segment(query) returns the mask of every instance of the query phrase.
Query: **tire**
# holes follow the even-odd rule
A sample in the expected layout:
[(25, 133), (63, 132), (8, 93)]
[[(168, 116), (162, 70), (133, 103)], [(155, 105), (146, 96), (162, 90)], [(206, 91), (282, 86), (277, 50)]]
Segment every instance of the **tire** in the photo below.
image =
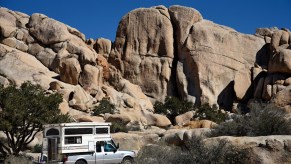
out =
[(87, 164), (87, 162), (83, 160), (78, 160), (74, 163), (77, 164)]
[(121, 164), (133, 164), (133, 159), (130, 157), (126, 157), (122, 160)]

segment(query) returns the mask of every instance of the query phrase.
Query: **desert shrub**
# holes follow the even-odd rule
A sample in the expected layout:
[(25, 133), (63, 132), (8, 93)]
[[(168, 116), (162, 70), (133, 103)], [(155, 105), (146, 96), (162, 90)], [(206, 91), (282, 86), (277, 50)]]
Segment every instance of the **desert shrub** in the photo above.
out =
[(110, 128), (110, 132), (112, 133), (123, 132), (128, 132), (126, 125), (121, 121), (116, 121), (112, 122), (112, 124)]
[(225, 121), (227, 117), (227, 114), (221, 110), (214, 106), (210, 106), (209, 104), (205, 104), (198, 107), (196, 108), (194, 117), (192, 118), (196, 119), (200, 119), (198, 120), (205, 119), (210, 120), (219, 124), (220, 123)]
[(108, 113), (112, 114), (114, 113), (116, 109), (114, 104), (110, 103), (110, 101), (106, 99), (102, 99), (97, 107), (96, 105), (95, 108), (93, 110), (93, 115), (98, 115)]
[(194, 109), (194, 104), (185, 100), (181, 100), (176, 97), (167, 96), (164, 103), (160, 102), (159, 101), (155, 102), (154, 107), (156, 113), (165, 115), (173, 124), (175, 120), (175, 117), (179, 115), (189, 111), (193, 111), (195, 108)]
[(42, 151), (42, 144), (36, 144), (33, 148), (32, 152), (35, 153), (41, 153)]
[[(202, 138), (198, 137), (188, 142), (182, 147), (172, 146), (161, 143), (153, 145), (149, 145), (144, 147), (140, 150), (138, 155), (135, 161), (139, 164), (150, 164), (154, 163), (167, 164), (198, 164), (219, 163), (247, 163), (250, 159), (248, 158), (250, 154), (246, 149), (240, 149), (233, 146), (226, 141), (222, 140), (218, 142), (214, 142), (210, 144), (203, 142)], [(254, 160), (254, 158), (251, 159)]]
[(209, 104), (205, 104), (198, 107), (195, 107), (193, 103), (185, 100), (180, 100), (176, 97), (166, 97), (165, 102), (163, 103), (158, 101), (154, 104), (155, 112), (159, 114), (162, 114), (168, 117), (171, 122), (174, 123), (175, 119), (175, 117), (181, 114), (185, 113), (189, 111), (195, 111), (195, 115), (194, 115), (193, 119), (200, 119), (198, 120), (205, 119), (210, 120), (214, 122), (219, 123), (224, 122), (227, 116), (227, 114), (223, 112), (214, 106), (211, 107)]
[(8, 158), (7, 156), (4, 162), (4, 164), (33, 164), (33, 160), (32, 157), (27, 156), (23, 155), (16, 155), (18, 156), (13, 155), (9, 155)]
[(279, 108), (272, 104), (259, 104), (255, 107), (253, 107), (249, 113), (245, 115), (236, 115), (232, 121), (225, 122), (219, 125), (211, 132), (211, 136), (221, 136), (225, 135), (234, 136), (254, 136), (277, 135), (291, 135), (291, 119), (287, 119), (286, 116), (288, 113), (282, 109)]

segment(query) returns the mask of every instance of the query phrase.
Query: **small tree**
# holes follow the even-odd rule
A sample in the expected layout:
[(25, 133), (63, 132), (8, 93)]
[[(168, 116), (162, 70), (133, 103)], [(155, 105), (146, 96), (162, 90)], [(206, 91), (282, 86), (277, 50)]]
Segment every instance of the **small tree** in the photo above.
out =
[(40, 85), (34, 85), (29, 82), (24, 82), (18, 89), (15, 85), (11, 85), (5, 88), (0, 84), (0, 131), (3, 131), (6, 136), (7, 140), (5, 142), (0, 140), (0, 152), (5, 155), (13, 154), (14, 155), (19, 155), (19, 152), (25, 148), (29, 143), (33, 141), (37, 133), (43, 130), (43, 125), (45, 124), (63, 122), (69, 122), (70, 120), (68, 115), (61, 114), (59, 109), (59, 105), (62, 101), (62, 96), (56, 93), (52, 94), (46, 94), (44, 89), (42, 89)]
[(115, 110), (115, 105), (111, 103), (107, 99), (103, 99), (99, 102), (101, 103), (93, 109), (93, 115), (98, 115), (108, 113), (112, 114), (114, 113), (116, 109)]
[(158, 101), (154, 103), (155, 112), (159, 114), (163, 114), (167, 116), (170, 120), (173, 124), (174, 123), (175, 117), (186, 112), (190, 111), (194, 111), (194, 104), (185, 100), (180, 100), (176, 97), (173, 97), (167, 96), (164, 103)]
[(195, 114), (193, 118), (196, 119), (200, 119), (198, 120), (205, 119), (210, 120), (219, 124), (225, 121), (227, 117), (227, 114), (221, 110), (214, 106), (210, 106), (209, 104), (204, 104), (199, 107), (197, 107)]

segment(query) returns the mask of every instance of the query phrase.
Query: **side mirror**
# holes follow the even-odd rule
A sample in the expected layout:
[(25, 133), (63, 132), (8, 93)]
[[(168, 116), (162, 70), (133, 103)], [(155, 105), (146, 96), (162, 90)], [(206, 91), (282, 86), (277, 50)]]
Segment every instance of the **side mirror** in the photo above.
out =
[(119, 149), (119, 143), (117, 143), (116, 148), (117, 149)]

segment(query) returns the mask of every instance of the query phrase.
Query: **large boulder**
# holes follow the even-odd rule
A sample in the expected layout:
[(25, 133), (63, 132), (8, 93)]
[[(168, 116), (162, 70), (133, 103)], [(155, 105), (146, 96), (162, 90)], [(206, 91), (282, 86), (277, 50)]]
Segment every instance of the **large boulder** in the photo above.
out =
[(291, 74), (291, 49), (282, 49), (278, 54), (274, 54), (272, 58), (270, 59), (268, 67), (268, 72), (273, 73), (282, 73)]
[(119, 24), (113, 49), (109, 57), (109, 62), (115, 66), (121, 73), (124, 78), (141, 87), (144, 93), (155, 100), (163, 100), (167, 95), (171, 93), (171, 80), (170, 82), (172, 62), (174, 57), (174, 47), (173, 30), (168, 11), (165, 7), (160, 6), (158, 7), (137, 9), (130, 12), (122, 18)]
[[(179, 75), (177, 81), (183, 84), (178, 85), (179, 93), (184, 92), (182, 95), (190, 95), (195, 97), (195, 104), (201, 104), (205, 103), (214, 104), (218, 104), (225, 109), (230, 110), (235, 99), (234, 84), (233, 82), (236, 72), (244, 70), (249, 70), (255, 62), (257, 52), (264, 46), (264, 41), (262, 38), (250, 35), (241, 34), (230, 28), (224, 26), (218, 25), (206, 20), (201, 20), (200, 22), (194, 23), (184, 44), (179, 55), (179, 62), (177, 70), (183, 70), (176, 73)], [(181, 76), (183, 79), (179, 79)], [(188, 97), (182, 97), (185, 99)]]
[(103, 68), (99, 66), (100, 67), (91, 66), (93, 65), (86, 64), (83, 69), (82, 74), (81, 72), (79, 81), (80, 83), (83, 87), (86, 86), (93, 87), (93, 88), (97, 86), (101, 86), (103, 82)]
[(94, 44), (93, 46), (95, 50), (98, 54), (101, 54), (107, 58), (108, 58), (109, 53), (110, 55), (112, 43), (111, 42), (109, 39), (102, 38), (98, 38)]
[(51, 44), (59, 42), (63, 42), (69, 39), (70, 38), (70, 34), (68, 30), (67, 29), (66, 25), (53, 19), (49, 18), (46, 16), (45, 15), (36, 13), (31, 16), (28, 24), (29, 30), (32, 35), (40, 41), (45, 44)]
[(75, 58), (67, 58), (69, 59), (65, 59), (62, 63), (62, 67), (60, 69), (60, 77), (61, 81), (74, 85), (76, 85), (78, 84), (79, 76), (81, 71), (81, 67), (78, 60)]
[(2, 44), (0, 44), (0, 47), (6, 50), (5, 54), (1, 54), (0, 63), (0, 74), (8, 79), (14, 84), (18, 86), (20, 86), (23, 82), (27, 81), (31, 81), (31, 82), (36, 84), (40, 84), (43, 88), (47, 89), (51, 86), (49, 84), (55, 79), (51, 78), (57, 75), (56, 74), (52, 72), (33, 56), (29, 54), (23, 52), (9, 47)]

